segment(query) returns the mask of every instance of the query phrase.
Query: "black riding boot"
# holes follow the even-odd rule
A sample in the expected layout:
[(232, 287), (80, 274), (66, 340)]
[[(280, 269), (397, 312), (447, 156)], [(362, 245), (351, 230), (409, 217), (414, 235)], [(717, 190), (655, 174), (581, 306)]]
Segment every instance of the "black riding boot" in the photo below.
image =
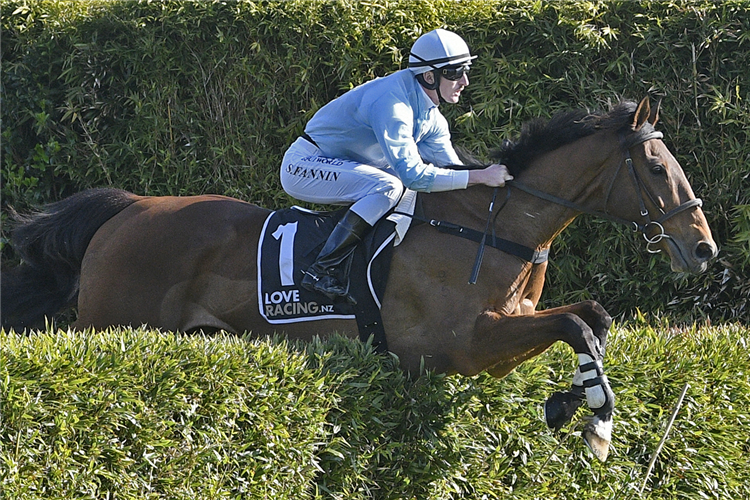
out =
[(356, 300), (349, 294), (349, 273), (351, 262), (351, 257), (357, 245), (363, 237), (372, 227), (357, 214), (349, 210), (336, 225), (315, 261), (306, 272), (300, 285), (307, 290), (320, 292), (332, 300), (344, 297), (350, 304), (356, 304)]

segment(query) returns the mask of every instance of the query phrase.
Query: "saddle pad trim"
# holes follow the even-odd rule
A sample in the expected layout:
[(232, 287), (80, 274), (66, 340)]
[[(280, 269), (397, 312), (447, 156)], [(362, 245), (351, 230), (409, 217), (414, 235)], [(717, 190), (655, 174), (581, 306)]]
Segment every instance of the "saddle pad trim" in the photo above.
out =
[(379, 311), (381, 309), (382, 305), (377, 293), (374, 288), (372, 277), (372, 266), (376, 259), (380, 254), (398, 235), (398, 233), (394, 231), (378, 248), (374, 253), (373, 256), (367, 266), (367, 272), (366, 270), (368, 284), (371, 295)]

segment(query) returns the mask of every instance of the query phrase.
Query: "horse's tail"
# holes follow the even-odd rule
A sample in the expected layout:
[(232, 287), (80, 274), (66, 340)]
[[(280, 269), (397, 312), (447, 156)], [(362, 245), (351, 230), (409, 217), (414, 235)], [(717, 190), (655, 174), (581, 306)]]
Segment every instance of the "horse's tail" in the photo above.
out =
[(45, 316), (51, 318), (62, 309), (75, 304), (77, 298), (82, 260), (89, 243), (100, 226), (140, 198), (123, 190), (102, 188), (87, 190), (46, 206), (42, 210), (27, 215), (13, 214), (15, 228), (11, 239), (13, 247), (22, 259), (20, 266), (7, 270), (3, 269), (0, 294), (0, 311), (2, 328), (19, 330), (44, 326)]

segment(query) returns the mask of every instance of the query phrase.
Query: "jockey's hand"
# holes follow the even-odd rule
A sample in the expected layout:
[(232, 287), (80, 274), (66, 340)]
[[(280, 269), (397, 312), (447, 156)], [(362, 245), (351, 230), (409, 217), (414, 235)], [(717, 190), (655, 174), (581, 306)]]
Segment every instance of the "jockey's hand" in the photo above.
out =
[(483, 184), (492, 187), (503, 187), (507, 181), (512, 180), (513, 176), (509, 172), (506, 166), (501, 164), (493, 164), (481, 170), (473, 170), (469, 172), (469, 180), (468, 185)]

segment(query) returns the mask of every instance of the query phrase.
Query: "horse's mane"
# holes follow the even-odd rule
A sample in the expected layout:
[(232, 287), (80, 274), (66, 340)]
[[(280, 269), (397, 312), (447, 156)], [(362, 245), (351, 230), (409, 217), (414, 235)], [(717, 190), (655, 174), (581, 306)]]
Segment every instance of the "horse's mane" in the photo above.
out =
[(502, 146), (490, 150), (490, 157), (495, 160), (506, 165), (512, 174), (516, 175), (527, 167), (535, 158), (594, 133), (599, 130), (611, 129), (618, 130), (628, 127), (632, 122), (633, 115), (637, 106), (636, 102), (624, 100), (612, 107), (610, 111), (605, 113), (597, 112), (581, 109), (558, 112), (548, 120), (537, 119), (524, 123), (519, 139), (503, 141)]

